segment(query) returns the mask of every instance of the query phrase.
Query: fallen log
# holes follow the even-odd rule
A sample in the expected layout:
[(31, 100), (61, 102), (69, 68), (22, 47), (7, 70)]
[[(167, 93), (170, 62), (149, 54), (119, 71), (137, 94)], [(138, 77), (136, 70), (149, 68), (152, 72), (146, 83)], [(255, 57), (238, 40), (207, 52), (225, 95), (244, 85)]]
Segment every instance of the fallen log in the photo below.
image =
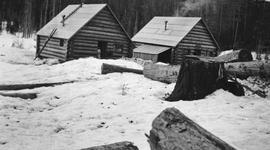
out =
[(122, 142), (106, 145), (98, 146), (89, 148), (81, 149), (82, 150), (138, 150), (138, 148), (137, 147), (133, 145), (133, 143), (125, 141), (126, 142)]
[(159, 116), (155, 118), (152, 124), (152, 128), (149, 135), (147, 135), (149, 144), (150, 144), (151, 150), (196, 150), (194, 149), (201, 150), (237, 150), (235, 148), (216, 136), (209, 132), (187, 117), (181, 112), (175, 108), (168, 108), (162, 112)]
[(13, 93), (15, 92), (9, 93), (11, 92), (6, 93), (0, 92), (0, 95), (6, 97), (23, 98), (21, 99), (33, 99), (37, 98), (37, 93)]
[(229, 74), (238, 78), (246, 78), (250, 76), (255, 76), (270, 77), (270, 62), (264, 61), (257, 61), (239, 62), (235, 62), (225, 63), (220, 58), (219, 60), (214, 57), (208, 57), (191, 55), (187, 55), (186, 58), (186, 60), (190, 60), (188, 59), (195, 60), (199, 60), (205, 62), (214, 63), (224, 63), (226, 72)]
[(114, 65), (103, 63), (101, 69), (101, 74), (106, 74), (118, 72), (119, 73), (128, 72), (130, 73), (143, 74), (143, 71), (142, 70), (129, 68), (119, 66), (115, 65)]
[(250, 76), (258, 76), (265, 77), (269, 78), (270, 76), (270, 63), (265, 61), (253, 61), (249, 62), (241, 62), (229, 63), (225, 64), (225, 69), (227, 73), (236, 77), (241, 78), (246, 78)]
[(76, 82), (74, 81), (68, 81), (66, 82), (62, 82), (46, 83), (41, 83), (25, 84), (20, 84), (4, 85), (0, 85), (0, 90), (16, 90), (31, 89), (42, 87), (47, 87), (59, 85), (70, 83)]
[(149, 63), (145, 65), (144, 66), (143, 73), (145, 77), (146, 77), (153, 80), (162, 82), (167, 83), (175, 83), (177, 80), (178, 74), (180, 69), (180, 65), (174, 65), (176, 66), (168, 65), (163, 65), (157, 64)]
[(253, 60), (251, 52), (247, 50), (237, 50), (233, 51), (230, 53), (220, 56), (214, 58), (215, 61), (220, 62), (246, 62), (251, 61)]

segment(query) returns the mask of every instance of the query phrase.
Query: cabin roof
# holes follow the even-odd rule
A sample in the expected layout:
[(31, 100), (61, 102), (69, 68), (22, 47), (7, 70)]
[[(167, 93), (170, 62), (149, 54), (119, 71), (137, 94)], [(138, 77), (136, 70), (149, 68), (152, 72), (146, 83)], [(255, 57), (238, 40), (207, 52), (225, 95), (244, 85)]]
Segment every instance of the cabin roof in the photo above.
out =
[(139, 46), (133, 50), (133, 52), (138, 53), (152, 54), (156, 55), (164, 52), (170, 49), (170, 47), (159, 46), (153, 45), (147, 45), (149, 44), (145, 45), (144, 44), (140, 46)]
[(81, 8), (80, 8), (73, 14), (64, 21), (65, 25), (63, 26), (61, 22), (63, 20), (62, 16), (64, 15), (67, 16), (72, 13), (75, 9), (79, 7), (79, 5), (70, 5), (68, 6), (55, 17), (49, 22), (41, 29), (38, 31), (37, 35), (48, 36), (49, 36), (53, 29), (57, 27), (57, 32), (52, 36), (56, 38), (69, 39), (75, 34), (86, 24), (98, 14), (103, 8), (107, 6), (106, 4), (83, 4)]
[[(132, 39), (132, 41), (136, 42), (153, 44), (160, 45), (168, 46), (172, 47), (176, 47), (178, 44), (191, 30), (201, 19), (200, 17), (154, 17), (150, 22), (143, 27)], [(167, 25), (167, 29), (165, 31), (165, 21), (168, 21)]]

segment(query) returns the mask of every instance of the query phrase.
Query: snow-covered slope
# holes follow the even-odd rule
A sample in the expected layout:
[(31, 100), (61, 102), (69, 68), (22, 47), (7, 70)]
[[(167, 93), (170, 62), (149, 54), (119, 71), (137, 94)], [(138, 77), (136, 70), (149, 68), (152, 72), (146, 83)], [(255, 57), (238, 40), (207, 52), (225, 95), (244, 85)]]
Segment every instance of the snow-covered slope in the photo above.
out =
[[(150, 150), (145, 134), (150, 132), (152, 120), (163, 110), (168, 107), (176, 107), (211, 132), (230, 143), (241, 149), (251, 150), (256, 149), (265, 150), (269, 149), (270, 143), (270, 103), (269, 99), (262, 99), (252, 95), (244, 97), (237, 97), (220, 89), (206, 98), (198, 101), (188, 102), (181, 101), (172, 103), (163, 101), (163, 97), (174, 89), (174, 84), (169, 85), (147, 79), (142, 75), (127, 73), (116, 73), (105, 75), (100, 74), (101, 63), (106, 63), (115, 64), (135, 68), (141, 68), (141, 66), (133, 62), (122, 60), (100, 60), (93, 58), (85, 58), (51, 66), (45, 64), (37, 66), (33, 64), (34, 51), (26, 49), (20, 49), (8, 47), (0, 47), (0, 54), (6, 54), (0, 57), (0, 84), (48, 82), (77, 80), (78, 82), (52, 87), (40, 88), (29, 90), (23, 90), (23, 92), (35, 92), (39, 93), (37, 98), (32, 100), (25, 100), (17, 98), (12, 98), (0, 96), (0, 149), (7, 150), (20, 150), (18, 149), (30, 150), (36, 149), (43, 150), (71, 150), (112, 143), (126, 140), (131, 141), (142, 150)], [(12, 54), (17, 55), (13, 58)]]

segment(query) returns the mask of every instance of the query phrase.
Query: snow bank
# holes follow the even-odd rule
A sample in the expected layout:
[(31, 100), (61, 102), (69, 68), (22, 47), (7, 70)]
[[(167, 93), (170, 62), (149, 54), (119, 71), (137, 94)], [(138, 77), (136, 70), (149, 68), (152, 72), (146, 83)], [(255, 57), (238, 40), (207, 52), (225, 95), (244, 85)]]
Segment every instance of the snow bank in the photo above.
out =
[[(243, 97), (237, 97), (223, 90), (219, 90), (202, 100), (189, 102), (185, 101), (173, 102), (165, 102), (164, 97), (173, 91), (175, 84), (168, 85), (145, 78), (144, 76), (130, 73), (115, 73), (104, 75), (100, 75), (102, 63), (106, 63), (139, 69), (143, 68), (134, 62), (123, 60), (103, 60), (92, 58), (81, 59), (51, 66), (47, 65), (36, 66), (30, 63), (34, 55), (31, 50), (25, 49), (12, 48), (8, 47), (0, 47), (0, 84), (15, 83), (26, 83), (47, 82), (77, 80), (78, 82), (52, 87), (46, 87), (29, 90), (22, 90), (22, 92), (34, 92), (38, 93), (38, 97), (33, 100), (25, 100), (17, 98), (0, 97), (0, 149), (11, 150), (17, 150), (21, 149), (28, 150), (36, 149), (43, 150), (53, 149), (56, 150), (77, 149), (123, 141), (131, 141), (142, 150), (149, 150), (150, 148), (144, 133), (149, 133), (153, 119), (163, 110), (168, 107), (175, 107), (197, 122), (205, 128), (219, 137), (241, 149), (251, 150), (256, 149), (265, 150), (269, 149), (270, 143), (270, 100), (256, 97), (252, 95)], [(23, 65), (18, 62), (28, 62)]]

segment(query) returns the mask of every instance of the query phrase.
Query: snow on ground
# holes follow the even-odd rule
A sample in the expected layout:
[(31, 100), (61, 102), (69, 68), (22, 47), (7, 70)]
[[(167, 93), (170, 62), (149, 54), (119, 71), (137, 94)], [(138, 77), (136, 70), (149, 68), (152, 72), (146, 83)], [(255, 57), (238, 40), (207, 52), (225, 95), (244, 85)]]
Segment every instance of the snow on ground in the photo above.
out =
[(100, 74), (100, 70), (102, 62), (136, 68), (142, 68), (139, 65), (129, 61), (121, 60), (100, 60), (93, 58), (88, 58), (76, 60), (61, 64), (53, 65), (49, 65), (45, 64), (36, 66), (33, 61), (34, 51), (26, 48), (22, 49), (6, 46), (0, 48), (0, 54), (5, 55), (0, 57), (0, 84), (48, 82), (76, 80), (78, 82), (52, 87), (46, 87), (29, 90), (22, 90), (22, 92), (38, 92), (38, 98), (31, 100), (25, 100), (18, 98), (0, 97), (0, 149), (11, 150), (23, 149), (28, 150), (36, 149), (45, 150), (71, 150), (112, 143), (122, 141), (131, 141), (142, 150), (150, 150), (145, 134), (150, 132), (152, 120), (163, 110), (168, 107), (175, 107), (186, 114), (208, 130), (231, 144), (241, 149), (251, 150), (256, 149), (264, 150), (269, 149), (270, 143), (270, 103), (269, 99), (262, 99), (253, 95), (242, 97), (237, 97), (220, 89), (203, 100), (189, 102), (181, 101), (172, 103), (163, 101), (164, 95), (171, 92), (174, 88), (174, 84), (169, 85), (148, 79), (141, 75), (129, 73), (116, 73), (105, 75)]

